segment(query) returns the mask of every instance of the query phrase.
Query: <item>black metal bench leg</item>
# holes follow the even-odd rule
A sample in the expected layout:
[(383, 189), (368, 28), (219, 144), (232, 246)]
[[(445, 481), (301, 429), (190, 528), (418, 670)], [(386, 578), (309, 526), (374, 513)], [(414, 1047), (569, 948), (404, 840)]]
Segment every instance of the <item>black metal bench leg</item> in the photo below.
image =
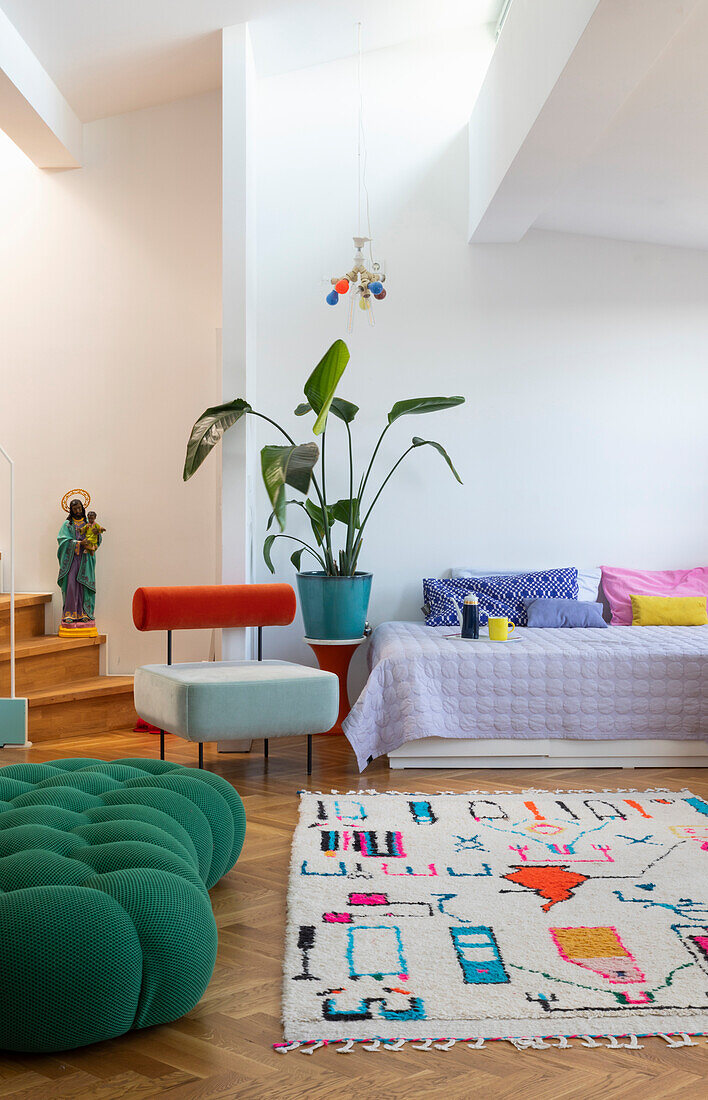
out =
[(264, 759), (268, 759), (269, 755), (269, 742), (268, 738), (264, 738), (263, 749)]
[(161, 729), (160, 732), (160, 759), (163, 760), (165, 759), (165, 741), (164, 739), (165, 735), (165, 731)]
[(307, 735), (307, 773), (309, 777), (312, 773), (312, 735)]
[(203, 743), (199, 741), (198, 746), (198, 767), (202, 770), (204, 765), (203, 762)]

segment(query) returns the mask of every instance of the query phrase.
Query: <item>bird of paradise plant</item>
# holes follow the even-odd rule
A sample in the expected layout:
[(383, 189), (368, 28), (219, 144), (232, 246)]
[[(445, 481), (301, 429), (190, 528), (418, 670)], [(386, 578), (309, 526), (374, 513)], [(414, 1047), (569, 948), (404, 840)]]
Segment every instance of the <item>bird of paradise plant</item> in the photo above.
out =
[[(273, 509), (266, 530), (276, 521), (281, 531), (266, 536), (263, 549), (266, 565), (274, 573), (271, 551), (275, 540), (283, 538), (300, 544), (290, 557), (299, 572), (303, 554), (307, 553), (315, 559), (327, 577), (355, 576), (364, 533), (374, 508), (395, 471), (411, 452), (425, 446), (434, 448), (443, 458), (457, 481), (463, 483), (447, 452), (439, 442), (415, 436), (373, 493), (369, 487), (379, 449), (390, 428), (403, 416), (427, 414), (460, 405), (466, 400), (461, 396), (411, 398), (396, 402), (391, 408), (370, 459), (355, 488), (355, 471), (351, 425), (359, 410), (359, 406), (335, 395), (350, 357), (347, 345), (341, 340), (335, 340), (304, 384), (305, 399), (294, 411), (297, 416), (314, 415), (313, 435), (321, 438), (321, 451), (315, 442), (297, 443), (283, 427), (241, 398), (205, 410), (193, 426), (188, 443), (183, 475), (185, 481), (190, 479), (226, 431), (248, 414), (264, 420), (275, 427), (287, 441), (286, 445), (265, 446), (261, 452), (262, 477)], [(326, 480), (326, 449), (330, 414), (344, 424), (347, 442), (349, 496), (328, 503)], [(286, 533), (287, 508), (292, 505), (303, 509), (309, 518), (314, 544)], [(304, 499), (287, 499), (286, 486), (296, 490)], [(336, 548), (338, 525), (343, 527), (340, 548)]]

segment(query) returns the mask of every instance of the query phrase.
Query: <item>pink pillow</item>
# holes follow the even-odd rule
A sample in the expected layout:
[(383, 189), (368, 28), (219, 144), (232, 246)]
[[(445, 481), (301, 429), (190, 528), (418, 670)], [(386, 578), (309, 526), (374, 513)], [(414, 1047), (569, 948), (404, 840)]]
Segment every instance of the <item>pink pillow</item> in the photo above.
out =
[(708, 567), (698, 567), (686, 570), (647, 571), (622, 569), (602, 566), (602, 587), (612, 612), (612, 625), (632, 625), (632, 609), (630, 595), (683, 596), (708, 596)]

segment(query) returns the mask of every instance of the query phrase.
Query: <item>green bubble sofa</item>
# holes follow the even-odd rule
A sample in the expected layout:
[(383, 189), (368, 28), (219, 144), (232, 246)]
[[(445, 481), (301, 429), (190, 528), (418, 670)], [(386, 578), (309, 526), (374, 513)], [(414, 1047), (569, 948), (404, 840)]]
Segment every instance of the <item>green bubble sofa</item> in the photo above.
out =
[(246, 819), (241, 798), (227, 781), (212, 773), (158, 760), (124, 759), (111, 762), (89, 759), (65, 759), (47, 763), (24, 763), (0, 767), (0, 1049), (27, 1052), (50, 1052), (78, 1047), (179, 1018), (197, 1005), (210, 980), (216, 959), (217, 929), (207, 891), (236, 863), (243, 843)]

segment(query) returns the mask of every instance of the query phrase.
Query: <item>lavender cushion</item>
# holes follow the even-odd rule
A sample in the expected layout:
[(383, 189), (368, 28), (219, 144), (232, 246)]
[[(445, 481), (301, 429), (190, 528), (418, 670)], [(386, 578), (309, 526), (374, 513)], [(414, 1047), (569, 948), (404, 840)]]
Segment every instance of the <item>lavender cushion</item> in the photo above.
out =
[(579, 601), (574, 599), (552, 598), (534, 598), (524, 600), (527, 616), (527, 626), (534, 628), (606, 628), (608, 624), (603, 620), (601, 603)]

